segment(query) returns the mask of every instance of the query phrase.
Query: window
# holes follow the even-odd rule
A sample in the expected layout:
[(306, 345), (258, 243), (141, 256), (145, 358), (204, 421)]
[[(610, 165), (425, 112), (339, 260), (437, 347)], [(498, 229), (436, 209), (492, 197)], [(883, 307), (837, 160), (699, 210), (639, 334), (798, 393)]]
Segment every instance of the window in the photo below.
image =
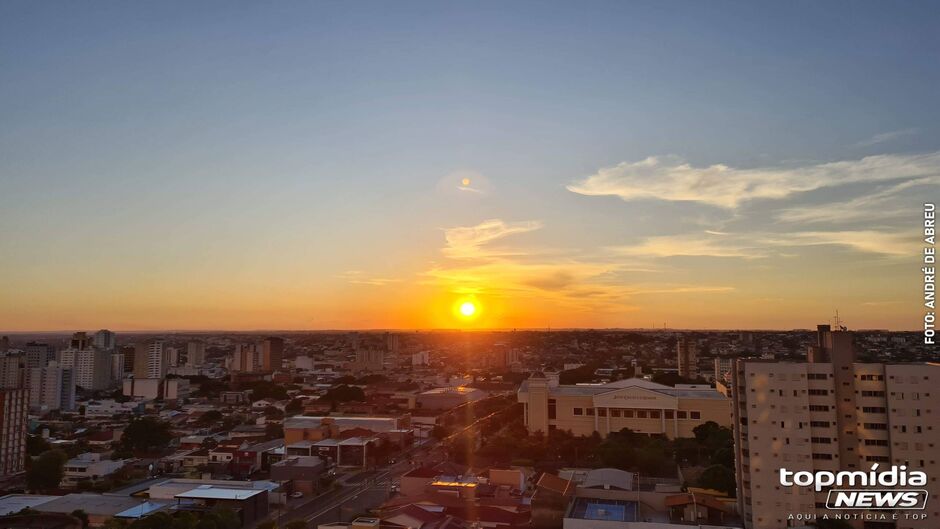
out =
[(867, 446), (889, 446), (888, 440), (878, 439), (865, 439), (863, 443)]
[(633, 418), (634, 416), (634, 411), (631, 409), (624, 409), (623, 412), (623, 416), (626, 418)]
[(690, 414), (690, 418), (693, 419), (698, 420), (696, 419), (701, 419), (701, 413), (697, 411), (691, 411)]
[(548, 399), (548, 419), (556, 419), (557, 408), (555, 399)]
[(636, 417), (639, 418), (647, 418), (647, 411), (645, 410), (637, 410), (636, 413)]
[(810, 380), (825, 380), (828, 378), (827, 374), (821, 373), (811, 373), (806, 377)]
[(616, 409), (611, 409), (610, 412), (611, 417), (615, 417), (617, 418), (621, 417), (621, 411), (622, 410), (614, 408)]
[(864, 423), (863, 426), (865, 429), (876, 430), (887, 430), (887, 425), (884, 423)]
[(673, 419), (674, 417), (674, 411), (672, 410), (666, 410), (664, 411), (665, 415), (665, 418), (668, 419)]
[(811, 427), (820, 428), (826, 428), (830, 427), (830, 422), (828, 421), (811, 421), (810, 424)]
[(595, 415), (595, 411), (594, 408), (586, 408), (585, 411), (587, 416), (593, 416)]
[(864, 407), (863, 406), (862, 411), (866, 413), (882, 413), (880, 414), (886, 413), (886, 408), (882, 407)]
[(676, 415), (678, 419), (686, 419), (687, 417), (687, 412), (685, 411), (680, 410), (676, 412)]
[(583, 415), (583, 409), (581, 408), (577, 408), (577, 407), (573, 409), (573, 413), (574, 415), (579, 416)]
[(606, 417), (607, 415), (607, 409), (605, 408), (598, 408), (597, 411), (597, 415), (600, 417)]
[(883, 381), (885, 376), (881, 375), (862, 375), (861, 374), (860, 379), (864, 381)]
[(824, 396), (829, 394), (828, 390), (824, 389), (810, 389), (809, 391), (809, 395)]
[(865, 459), (868, 462), (888, 462), (890, 461), (889, 457), (885, 456), (866, 456)]
[(864, 397), (883, 397), (885, 396), (885, 392), (883, 391), (862, 391), (861, 394)]
[(824, 412), (828, 412), (829, 410), (829, 406), (825, 405), (810, 405), (809, 407), (810, 411)]
[(660, 411), (658, 410), (652, 410), (648, 413), (650, 414), (650, 418), (655, 419), (659, 419), (660, 417)]
[(832, 454), (824, 453), (813, 453), (812, 455), (812, 459), (817, 460), (830, 460), (834, 459)]
[(812, 437), (811, 439), (811, 443), (818, 444), (831, 444), (831, 438), (827, 437)]

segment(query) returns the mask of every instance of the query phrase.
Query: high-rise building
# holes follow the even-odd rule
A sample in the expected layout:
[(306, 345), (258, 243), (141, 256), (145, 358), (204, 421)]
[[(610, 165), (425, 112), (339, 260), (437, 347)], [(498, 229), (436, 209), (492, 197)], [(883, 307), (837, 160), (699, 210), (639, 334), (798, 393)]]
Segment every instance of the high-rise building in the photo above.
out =
[(205, 357), (206, 345), (204, 341), (198, 340), (193, 340), (187, 343), (187, 366), (200, 367), (205, 363)]
[(166, 347), (166, 351), (167, 365), (168, 368), (172, 367), (176, 367), (180, 365), (180, 352), (178, 348), (174, 347)]
[(734, 359), (729, 357), (716, 357), (714, 360), (714, 378), (716, 382), (728, 383), (730, 380), (731, 372), (733, 368)]
[(262, 365), (261, 352), (255, 343), (243, 343), (241, 344), (236, 344), (235, 351), (233, 355), (230, 370), (234, 372), (253, 372), (260, 371)]
[(56, 351), (54, 347), (46, 343), (32, 342), (28, 342), (25, 349), (26, 359), (26, 368), (30, 369), (39, 367), (43, 367), (56, 358)]
[(698, 375), (696, 345), (684, 337), (679, 337), (677, 344), (677, 354), (678, 376), (688, 379), (696, 379)]
[(22, 389), (1, 389), (0, 394), (0, 479), (20, 473), (25, 470), (28, 402), (28, 390)]
[(75, 350), (83, 350), (90, 349), (92, 345), (92, 340), (88, 337), (86, 332), (75, 332), (71, 338), (69, 348)]
[[(876, 463), (884, 469), (904, 465), (911, 471), (922, 471), (933, 477), (924, 488), (930, 495), (926, 507), (929, 518), (940, 518), (940, 486), (935, 479), (940, 473), (936, 455), (940, 440), (940, 431), (933, 426), (940, 407), (940, 393), (933, 389), (940, 381), (940, 363), (887, 364), (883, 363), (856, 363), (852, 333), (820, 325), (817, 334), (817, 344), (811, 347), (806, 362), (782, 362), (754, 359), (738, 359), (732, 372), (734, 427), (739, 510), (748, 529), (776, 529), (805, 523), (792, 520), (790, 514), (818, 515), (840, 512), (827, 509), (828, 489), (816, 493), (813, 487), (785, 486), (781, 483), (781, 469), (794, 472), (869, 472)], [(924, 528), (923, 521), (901, 517), (890, 525), (872, 525), (864, 520), (849, 520), (854, 528), (889, 527), (899, 529)]]
[(4, 336), (0, 337), (0, 352), (4, 352), (8, 351), (11, 347), (9, 337), (7, 336)]
[(58, 363), (61, 367), (73, 370), (74, 384), (85, 389), (94, 390), (107, 389), (111, 383), (111, 352), (91, 348), (81, 349), (69, 348), (58, 352)]
[(0, 389), (8, 389), (23, 388), (25, 383), (24, 379), (25, 373), (26, 357), (22, 352), (10, 349), (4, 352), (0, 352)]
[(151, 339), (142, 343), (136, 344), (134, 356), (134, 377), (137, 379), (161, 379), (165, 377), (169, 362), (168, 356), (169, 352), (165, 342), (159, 339)]
[(111, 352), (111, 379), (114, 381), (121, 381), (124, 377), (125, 371), (124, 358), (124, 354), (120, 352)]
[(399, 354), (400, 346), (400, 338), (399, 334), (395, 333), (389, 333), (385, 333), (386, 351), (388, 353), (396, 356)]
[(75, 407), (75, 383), (73, 379), (73, 370), (60, 367), (55, 360), (43, 367), (38, 367), (30, 369), (29, 384), (29, 407), (33, 410), (46, 411), (55, 410), (72, 411)]
[(381, 371), (384, 367), (384, 350), (371, 348), (361, 348), (356, 351), (356, 359), (353, 368), (357, 370), (370, 371)]
[(281, 369), (282, 365), (284, 345), (284, 339), (277, 337), (267, 337), (262, 342), (262, 362), (261, 369), (264, 371), (277, 371)]
[(116, 337), (115, 333), (108, 330), (103, 329), (96, 332), (93, 337), (93, 346), (98, 349), (110, 351), (116, 349)]

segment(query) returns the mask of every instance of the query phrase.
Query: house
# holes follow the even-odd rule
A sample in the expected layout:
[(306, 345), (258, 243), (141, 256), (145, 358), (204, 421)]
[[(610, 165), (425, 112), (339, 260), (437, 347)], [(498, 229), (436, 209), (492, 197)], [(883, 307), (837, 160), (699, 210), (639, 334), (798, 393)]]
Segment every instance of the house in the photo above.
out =
[(64, 466), (64, 475), (61, 483), (63, 487), (73, 487), (83, 482), (96, 482), (103, 478), (116, 472), (125, 466), (125, 460), (110, 460), (102, 459), (102, 454), (88, 452), (80, 455), (67, 461)]

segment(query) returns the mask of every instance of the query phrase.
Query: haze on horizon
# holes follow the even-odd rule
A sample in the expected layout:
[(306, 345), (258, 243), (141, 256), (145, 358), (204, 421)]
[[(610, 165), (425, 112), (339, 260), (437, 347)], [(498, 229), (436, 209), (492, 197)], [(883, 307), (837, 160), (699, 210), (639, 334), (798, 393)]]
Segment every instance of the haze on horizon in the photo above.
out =
[[(918, 329), (922, 324), (919, 233), (924, 199), (940, 197), (940, 69), (936, 68), (940, 6), (928, 3), (594, 3), (589, 6), (545, 2), (409, 3), (6, 2), (0, 4), (0, 324), (6, 331), (87, 329), (156, 330), (519, 328), (597, 328), (809, 329), (838, 310), (852, 328)], [(463, 319), (454, 308), (470, 298), (479, 310)]]

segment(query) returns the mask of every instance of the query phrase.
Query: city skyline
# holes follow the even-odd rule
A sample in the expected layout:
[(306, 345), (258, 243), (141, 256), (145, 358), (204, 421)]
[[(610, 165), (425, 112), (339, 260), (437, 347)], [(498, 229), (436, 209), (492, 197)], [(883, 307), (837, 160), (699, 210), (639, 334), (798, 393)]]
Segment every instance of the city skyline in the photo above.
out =
[(811, 328), (838, 310), (851, 329), (922, 330), (921, 230), (923, 201), (940, 191), (940, 73), (935, 66), (937, 5), (820, 4), (712, 6), (598, 3), (591, 9), (559, 4), (392, 5), (284, 4), (278, 6), (147, 4), (0, 3), (0, 121), (0, 180), (6, 199), (0, 213), (0, 325), (6, 333), (108, 328), (116, 331), (591, 328), (761, 329)]

